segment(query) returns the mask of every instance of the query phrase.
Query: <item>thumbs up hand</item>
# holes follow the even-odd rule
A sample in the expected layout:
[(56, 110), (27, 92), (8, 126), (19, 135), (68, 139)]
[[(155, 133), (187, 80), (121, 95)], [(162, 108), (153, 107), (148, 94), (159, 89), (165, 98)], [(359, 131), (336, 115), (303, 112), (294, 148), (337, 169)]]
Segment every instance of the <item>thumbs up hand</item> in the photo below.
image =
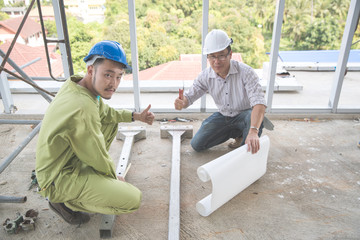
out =
[(134, 120), (138, 120), (146, 123), (150, 125), (152, 125), (153, 121), (154, 121), (155, 115), (153, 113), (149, 111), (151, 107), (151, 105), (150, 103), (146, 109), (145, 109), (140, 113), (138, 113), (134, 112)]

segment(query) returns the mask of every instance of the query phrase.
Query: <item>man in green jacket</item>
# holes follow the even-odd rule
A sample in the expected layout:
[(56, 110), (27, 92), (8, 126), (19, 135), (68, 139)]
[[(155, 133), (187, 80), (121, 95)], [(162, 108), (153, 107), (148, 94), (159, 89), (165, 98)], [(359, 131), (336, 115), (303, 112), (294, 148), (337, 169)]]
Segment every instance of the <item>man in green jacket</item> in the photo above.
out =
[(94, 45), (84, 60), (87, 65), (87, 72), (84, 77), (72, 76), (65, 82), (48, 108), (44, 117), (38, 139), (36, 155), (36, 174), (40, 189), (40, 194), (48, 199), (50, 208), (63, 218), (67, 222), (71, 224), (79, 224), (88, 222), (90, 218), (88, 212), (116, 215), (134, 211), (139, 208), (142, 194), (139, 189), (121, 179), (117, 178), (114, 163), (109, 154), (108, 150), (118, 131), (118, 123), (138, 120), (151, 125), (154, 119), (154, 114), (149, 111), (151, 104), (140, 113), (123, 110), (115, 110), (104, 103), (102, 99), (110, 99), (116, 90), (125, 71), (128, 67), (125, 54), (120, 44), (114, 41), (101, 41)]

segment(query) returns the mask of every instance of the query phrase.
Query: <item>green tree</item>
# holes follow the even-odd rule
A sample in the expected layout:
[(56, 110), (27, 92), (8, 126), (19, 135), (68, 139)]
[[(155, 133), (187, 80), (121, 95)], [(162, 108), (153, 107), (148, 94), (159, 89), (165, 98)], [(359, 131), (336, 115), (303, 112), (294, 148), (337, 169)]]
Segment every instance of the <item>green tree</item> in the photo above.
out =
[(138, 43), (139, 59), (141, 59), (139, 62), (139, 67), (141, 70), (155, 66), (164, 63), (163, 59), (159, 59), (157, 53), (161, 47), (168, 45), (167, 42), (167, 38), (166, 33), (164, 28), (163, 30), (160, 26), (154, 25), (150, 29), (142, 27), (138, 29), (139, 36), (143, 36), (138, 39)]
[(311, 1), (298, 0), (294, 1), (289, 1), (289, 4), (285, 10), (284, 15), (283, 32), (285, 37), (289, 39), (291, 44), (290, 48), (294, 48), (301, 39), (303, 39), (306, 32), (306, 26), (310, 24), (311, 20), (311, 16), (310, 9), (311, 11), (310, 2)]
[(201, 43), (192, 38), (183, 38), (179, 39), (174, 39), (171, 41), (172, 45), (176, 48), (179, 54), (200, 54), (201, 52)]
[(117, 17), (122, 15), (123, 14), (129, 15), (128, 14), (127, 7), (128, 5), (126, 0), (106, 0), (105, 7), (106, 8), (105, 13), (105, 23), (106, 25), (110, 25), (114, 22), (115, 22)]
[(24, 7), (25, 6), (25, 2), (20, 1), (18, 2), (14, 2), (9, 5), (12, 7)]
[[(135, 5), (139, 64), (140, 70), (148, 68), (178, 58), (180, 54), (195, 53), (201, 53), (202, 29), (202, 0), (137, 0)], [(209, 22), (209, 30), (216, 28), (224, 29), (234, 41), (233, 52), (241, 52), (244, 62), (253, 67), (262, 67), (262, 62), (269, 60), (265, 53), (270, 51), (275, 13), (276, 0), (220, 0), (218, 1), (210, 1)], [(347, 13), (350, 1), (336, 0), (296, 0), (292, 1), (286, 1), (280, 46), (280, 50), (325, 49), (336, 49), (340, 46)], [(106, 39), (118, 41), (122, 44), (130, 64), (131, 58), (128, 7), (126, 0), (106, 0), (106, 18), (103, 24), (87, 24), (71, 23), (69, 29), (72, 47), (72, 52), (77, 51), (83, 52), (76, 58), (82, 63), (81, 57), (88, 51), (87, 45), (91, 45), (100, 40)], [(355, 31), (354, 42), (360, 37), (360, 30)]]
[(331, 14), (332, 2), (334, 0), (327, 0), (317, 1), (313, 2), (313, 0), (311, 0), (314, 10), (314, 17), (317, 18), (325, 18), (325, 17), (330, 15)]
[(57, 30), (55, 21), (51, 20), (45, 20), (44, 23), (45, 28), (47, 32), (47, 37), (53, 37), (53, 38), (57, 37)]
[(87, 54), (92, 46), (92, 44), (88, 42), (73, 42), (71, 45), (71, 52), (73, 63), (74, 73), (77, 74), (84, 74), (86, 70), (86, 65), (83, 60), (83, 59)]
[(9, 15), (5, 13), (1, 12), (0, 15), (0, 21), (2, 21), (8, 19), (9, 19)]
[[(242, 15), (238, 9), (234, 9), (226, 8), (222, 5), (216, 7), (223, 10), (221, 12), (216, 10), (212, 10), (209, 19), (209, 26), (210, 30), (215, 28), (222, 29), (233, 39), (232, 50), (235, 53), (241, 53), (244, 62), (249, 65), (256, 68), (262, 67), (263, 62), (267, 60), (267, 57), (265, 53), (264, 43), (264, 39), (261, 33), (261, 29), (256, 26), (252, 25), (249, 18)], [(245, 5), (237, 7), (245, 9)]]
[(307, 30), (304, 37), (302, 41), (297, 42), (297, 48), (304, 50), (319, 50), (336, 49), (340, 47), (338, 43), (339, 43), (338, 38), (340, 31), (339, 26), (338, 28), (336, 24), (337, 20), (331, 17), (328, 17), (324, 19), (315, 19), (313, 23), (307, 26)]
[(42, 6), (52, 6), (52, 2), (47, 0), (42, 0), (41, 3)]
[(122, 46), (126, 54), (128, 63), (131, 65), (131, 56), (130, 41), (129, 22), (127, 16), (123, 15), (120, 15), (119, 18), (114, 21), (110, 26), (106, 25), (103, 29), (103, 39), (106, 40), (111, 40), (119, 42)]
[(166, 45), (164, 46), (160, 46), (157, 52), (156, 53), (156, 58), (157, 62), (161, 63), (165, 63), (173, 60), (177, 60), (179, 55), (177, 50), (174, 46), (170, 45)]
[(345, 22), (346, 20), (347, 14), (348, 8), (349, 10), (350, 1), (338, 0), (332, 0), (332, 4), (330, 12), (335, 16), (336, 16), (339, 18), (340, 22)]
[(71, 47), (71, 52), (73, 63), (74, 73), (83, 73), (85, 69), (85, 64), (83, 61), (83, 59), (87, 54), (90, 49), (94, 43), (92, 40), (94, 39), (93, 30), (90, 25), (87, 25), (81, 22), (74, 17), (67, 17), (68, 28), (70, 45)]
[(192, 13), (202, 7), (202, 1), (200, 0), (184, 0), (182, 1), (175, 1), (175, 5), (177, 9), (179, 9), (184, 13), (185, 17), (187, 16), (191, 16)]

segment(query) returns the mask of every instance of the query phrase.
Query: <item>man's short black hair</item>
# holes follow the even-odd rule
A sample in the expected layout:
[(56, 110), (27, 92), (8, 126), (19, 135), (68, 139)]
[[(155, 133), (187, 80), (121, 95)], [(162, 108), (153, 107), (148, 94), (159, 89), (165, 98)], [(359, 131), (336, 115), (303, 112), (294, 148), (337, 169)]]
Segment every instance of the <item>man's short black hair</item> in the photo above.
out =
[[(98, 60), (97, 58), (93, 64), (94, 68), (95, 68), (102, 63), (104, 63), (102, 62), (106, 59), (104, 58), (98, 58)], [(120, 65), (122, 69), (126, 69), (126, 68), (125, 64), (119, 62), (115, 62)], [(110, 61), (112, 61), (111, 59)]]
[(98, 67), (96, 66), (99, 65), (104, 61), (104, 58), (97, 58), (93, 64), (94, 68)]

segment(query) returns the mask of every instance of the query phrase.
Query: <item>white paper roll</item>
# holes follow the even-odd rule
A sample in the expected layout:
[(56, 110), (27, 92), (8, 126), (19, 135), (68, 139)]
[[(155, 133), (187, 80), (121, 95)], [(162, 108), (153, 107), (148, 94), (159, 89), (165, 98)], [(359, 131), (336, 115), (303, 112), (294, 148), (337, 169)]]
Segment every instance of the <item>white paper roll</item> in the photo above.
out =
[(197, 170), (198, 176), (203, 182), (212, 181), (212, 193), (197, 203), (196, 208), (200, 215), (204, 216), (208, 216), (213, 212), (246, 188), (266, 173), (267, 160), (270, 144), (269, 138), (265, 135), (260, 138), (260, 149), (255, 155), (247, 151), (247, 144), (222, 156), (212, 161), (201, 166)]

